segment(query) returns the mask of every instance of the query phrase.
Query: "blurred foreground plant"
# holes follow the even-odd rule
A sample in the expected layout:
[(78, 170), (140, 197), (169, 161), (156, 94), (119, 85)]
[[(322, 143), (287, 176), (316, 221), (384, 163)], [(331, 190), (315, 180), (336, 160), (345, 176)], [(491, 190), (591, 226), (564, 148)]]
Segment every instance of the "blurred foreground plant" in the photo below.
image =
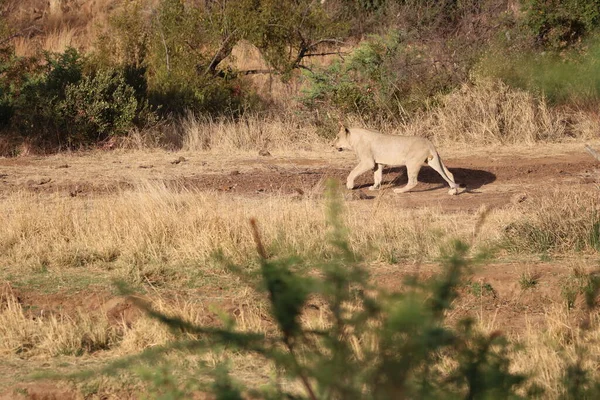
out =
[[(221, 348), (257, 355), (272, 363), (278, 373), (275, 383), (257, 388), (246, 388), (232, 379), (223, 367), (212, 370), (216, 383), (209, 388), (218, 398), (242, 398), (243, 394), (261, 398), (351, 399), (456, 398), (476, 399), (501, 398), (520, 398), (524, 395), (533, 395), (535, 390), (527, 385), (526, 376), (511, 372), (511, 358), (514, 348), (499, 332), (485, 334), (477, 330), (472, 319), (464, 319), (453, 325), (445, 319), (457, 295), (463, 272), (473, 263), (482, 259), (483, 254), (469, 258), (469, 246), (459, 241), (453, 242), (442, 258), (440, 274), (426, 280), (415, 277), (406, 280), (402, 288), (389, 292), (373, 285), (359, 255), (352, 251), (342, 219), (342, 207), (336, 185), (330, 183), (328, 193), (331, 252), (323, 258), (272, 257), (266, 252), (256, 220), (251, 222), (258, 253), (259, 270), (254, 275), (218, 256), (219, 260), (247, 281), (266, 298), (270, 307), (270, 316), (277, 326), (274, 334), (238, 330), (232, 319), (224, 318), (223, 328), (197, 326), (179, 318), (165, 315), (142, 303), (149, 314), (167, 324), (181, 339), (163, 349), (150, 349), (143, 357), (152, 358), (169, 349), (184, 349), (192, 352)], [(316, 303), (325, 314), (327, 320), (316, 329), (308, 327), (303, 321), (304, 313)], [(185, 391), (161, 388), (169, 391), (169, 398), (186, 396)], [(294, 390), (294, 382), (300, 383), (302, 391)]]

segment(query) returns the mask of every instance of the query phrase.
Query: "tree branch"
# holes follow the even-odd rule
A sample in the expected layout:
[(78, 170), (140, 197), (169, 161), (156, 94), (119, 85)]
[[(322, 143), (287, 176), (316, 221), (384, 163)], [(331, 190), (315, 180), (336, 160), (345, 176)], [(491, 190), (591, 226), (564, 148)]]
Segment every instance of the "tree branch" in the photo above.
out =
[(254, 69), (250, 70), (246, 70), (238, 71), (239, 74), (246, 75), (265, 74), (273, 73), (272, 72), (272, 70), (268, 69)]
[(23, 36), (24, 33), (28, 31), (35, 31), (38, 33), (42, 33), (43, 31), (38, 28), (34, 26), (30, 26), (30, 27), (25, 28), (7, 37), (2, 39), (0, 39), (0, 45), (1, 45), (17, 37)]
[(232, 39), (233, 39), (235, 34), (237, 34), (238, 30), (237, 28), (227, 36), (221, 45), (219, 49), (215, 54), (204, 73), (205, 75), (209, 73), (216, 76), (216, 68), (224, 59), (230, 55), (233, 49)]
[(332, 38), (328, 38), (326, 39), (321, 39), (316, 41), (312, 43), (307, 47), (312, 48), (313, 48), (323, 43), (331, 43), (340, 45), (344, 45), (347, 44), (343, 41), (338, 39)]
[(304, 57), (315, 57), (319, 56), (336, 55), (344, 55), (348, 54), (348, 52), (334, 51), (332, 52), (313, 53), (311, 53), (305, 54)]

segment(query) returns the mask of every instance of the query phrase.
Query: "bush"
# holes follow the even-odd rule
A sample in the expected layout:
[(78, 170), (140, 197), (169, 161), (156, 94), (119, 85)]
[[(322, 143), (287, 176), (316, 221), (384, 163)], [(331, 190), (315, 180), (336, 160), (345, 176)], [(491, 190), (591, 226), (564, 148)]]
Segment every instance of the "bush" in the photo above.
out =
[[(151, 14), (140, 2), (127, 3), (122, 11), (111, 19), (111, 34), (101, 37), (97, 51), (93, 56), (95, 61), (106, 68), (116, 68), (141, 72), (137, 79), (144, 78), (143, 97), (163, 116), (182, 115), (188, 111), (216, 115), (236, 116), (247, 110), (260, 107), (258, 97), (248, 84), (232, 70), (226, 67), (211, 71), (209, 67), (217, 51), (225, 44), (221, 36), (228, 37), (227, 33), (221, 32), (219, 24), (226, 25), (222, 28), (227, 32), (226, 16), (218, 13), (239, 8), (232, 2), (223, 5), (224, 9), (183, 2), (176, 0), (161, 0)], [(235, 35), (230, 39), (232, 47), (239, 38)], [(247, 21), (247, 15), (237, 17)]]
[(562, 49), (574, 44), (600, 27), (600, 0), (590, 0), (583, 1), (576, 0), (524, 0), (525, 22), (535, 38), (537, 43), (551, 49)]
[(506, 58), (506, 49), (491, 51), (481, 60), (477, 70), (480, 74), (499, 78), (511, 86), (525, 89), (544, 97), (552, 104), (570, 104), (582, 107), (595, 108), (600, 100), (600, 42), (597, 37), (584, 42), (585, 46), (580, 49), (563, 50), (560, 54), (551, 52), (543, 53), (538, 53), (531, 51), (523, 51)]
[(366, 120), (372, 120), (381, 117), (394, 120), (402, 120), (417, 110), (424, 108), (434, 94), (446, 91), (455, 86), (459, 81), (453, 71), (443, 64), (431, 64), (426, 55), (426, 48), (411, 44), (407, 39), (406, 35), (398, 31), (391, 31), (383, 36), (372, 36), (355, 49), (352, 54), (343, 61), (336, 61), (329, 67), (303, 73), (309, 87), (303, 91), (301, 99), (308, 108), (327, 108), (361, 116)]
[(138, 106), (134, 89), (126, 83), (122, 72), (102, 70), (94, 74), (86, 76), (77, 83), (65, 86), (64, 99), (57, 104), (57, 111), (61, 119), (62, 129), (65, 133), (69, 144), (80, 144), (97, 142), (114, 135), (124, 135), (132, 128)]
[(86, 61), (77, 50), (70, 48), (60, 54), (46, 53), (43, 59), (15, 57), (11, 51), (4, 54), (0, 84), (0, 122), (29, 137), (50, 146), (61, 146), (74, 147), (90, 144), (112, 136), (126, 134), (138, 122), (149, 115), (145, 100), (137, 101), (135, 89), (126, 82), (126, 70), (88, 70)]

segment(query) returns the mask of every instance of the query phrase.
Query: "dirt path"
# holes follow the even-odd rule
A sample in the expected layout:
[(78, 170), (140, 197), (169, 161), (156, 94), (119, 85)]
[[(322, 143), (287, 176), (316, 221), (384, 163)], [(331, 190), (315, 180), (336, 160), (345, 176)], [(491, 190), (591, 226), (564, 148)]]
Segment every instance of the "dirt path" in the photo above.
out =
[[(326, 179), (332, 177), (343, 181), (356, 162), (352, 155), (332, 152), (277, 155), (266, 157), (245, 154), (171, 153), (157, 152), (101, 152), (45, 157), (0, 158), (0, 197), (22, 190), (37, 192), (54, 192), (70, 196), (90, 196), (131, 188), (148, 181), (158, 181), (178, 190), (215, 191), (247, 196), (314, 194), (320, 192)], [(405, 168), (387, 168), (384, 173), (384, 191), (372, 193), (366, 189), (372, 182), (372, 173), (366, 173), (357, 180), (358, 190), (346, 193), (348, 198), (374, 199), (376, 195), (389, 196), (396, 206), (407, 208), (426, 206), (437, 206), (450, 211), (478, 209), (483, 203), (489, 206), (501, 206), (509, 203), (514, 196), (535, 194), (554, 189), (572, 189), (595, 190), (600, 180), (599, 163), (587, 154), (580, 145), (573, 145), (538, 147), (513, 151), (509, 149), (487, 150), (474, 157), (451, 151), (445, 161), (457, 182), (466, 185), (466, 190), (460, 196), (448, 196), (446, 184), (436, 172), (425, 165), (419, 175), (419, 184), (410, 194), (394, 195), (388, 187), (407, 184)]]

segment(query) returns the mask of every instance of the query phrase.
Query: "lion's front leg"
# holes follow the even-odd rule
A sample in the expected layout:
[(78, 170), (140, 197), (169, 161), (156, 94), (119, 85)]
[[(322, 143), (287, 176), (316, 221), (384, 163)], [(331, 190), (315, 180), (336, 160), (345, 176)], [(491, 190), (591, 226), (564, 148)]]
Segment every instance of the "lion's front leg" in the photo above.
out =
[(381, 164), (376, 164), (375, 170), (374, 173), (374, 184), (368, 188), (370, 189), (368, 190), (378, 190), (380, 189), (383, 175), (383, 165)]
[(346, 188), (350, 190), (354, 188), (354, 182), (355, 178), (366, 172), (370, 170), (374, 167), (374, 162), (361, 162), (351, 171), (347, 178), (346, 184)]

